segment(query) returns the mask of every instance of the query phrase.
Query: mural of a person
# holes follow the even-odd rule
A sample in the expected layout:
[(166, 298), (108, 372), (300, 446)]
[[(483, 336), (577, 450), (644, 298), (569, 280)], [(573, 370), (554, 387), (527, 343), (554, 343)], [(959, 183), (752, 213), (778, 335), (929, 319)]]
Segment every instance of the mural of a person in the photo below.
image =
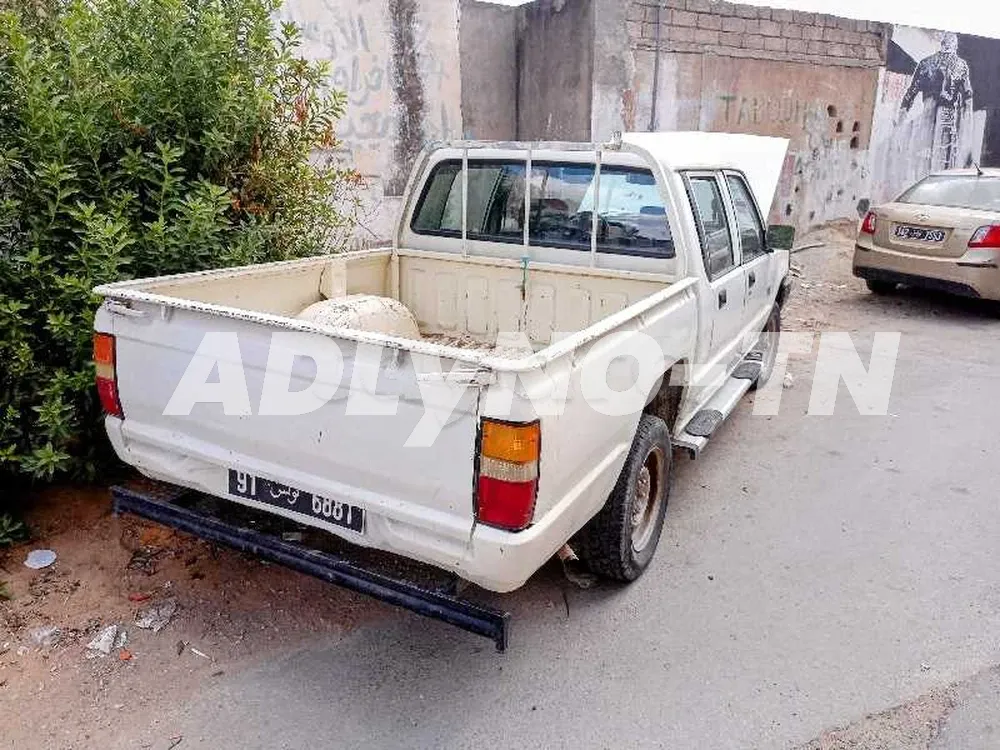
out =
[(939, 51), (923, 59), (918, 63), (901, 103), (901, 109), (909, 112), (918, 94), (922, 96), (926, 116), (933, 121), (933, 134), (931, 146), (931, 169), (951, 168), (965, 165), (959, 163), (960, 145), (963, 135), (962, 130), (966, 120), (965, 116), (972, 110), (973, 94), (968, 63), (958, 55), (958, 36), (949, 32), (942, 34)]

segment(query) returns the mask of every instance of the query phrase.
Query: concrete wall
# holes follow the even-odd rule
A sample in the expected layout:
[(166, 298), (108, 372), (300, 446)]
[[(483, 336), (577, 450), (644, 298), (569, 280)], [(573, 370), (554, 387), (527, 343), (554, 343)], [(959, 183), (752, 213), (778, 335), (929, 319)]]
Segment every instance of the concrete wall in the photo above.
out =
[(537, 0), (521, 9), (518, 39), (518, 65), (519, 69), (517, 138), (533, 140), (589, 140), (591, 127), (592, 81), (594, 62), (594, 9), (592, 0)]
[(330, 2), (326, 0), (288, 0), (279, 12), (281, 19), (295, 21), (303, 30), (305, 56), (331, 62), (331, 85), (348, 92), (347, 114), (339, 124), (340, 156), (366, 176), (369, 188), (364, 201), (360, 241), (389, 237), (399, 206), (399, 197), (414, 156), (426, 140), (462, 137), (461, 78), (459, 67), (459, 7), (456, 0), (356, 0), (352, 2)]
[[(707, 0), (539, 0), (516, 9), (472, 0), (288, 0), (280, 15), (303, 26), (305, 55), (331, 61), (331, 84), (349, 93), (348, 112), (340, 124), (340, 156), (369, 178), (360, 239), (389, 238), (399, 207), (399, 196), (416, 152), (429, 140), (454, 138), (605, 141), (617, 130), (700, 130), (778, 135), (792, 141), (770, 219), (803, 229), (834, 219), (855, 217), (866, 201), (886, 200), (935, 167), (970, 164), (1000, 165), (1000, 41), (959, 34), (956, 52), (972, 93), (956, 108), (942, 103), (939, 93), (921, 92), (905, 107), (918, 65), (940, 50), (942, 32)], [(943, 117), (955, 122), (947, 139), (941, 136)]]
[(832, 219), (856, 215), (858, 202), (867, 196), (868, 150), (875, 95), (886, 43), (882, 25), (823, 15), (699, 0), (676, 0), (660, 5), (654, 0), (598, 0), (594, 84), (593, 139), (605, 139), (615, 130), (697, 130), (761, 134), (788, 137), (791, 143), (779, 191), (771, 211), (771, 220), (803, 228)]
[(512, 139), (516, 136), (518, 107), (517, 96), (518, 59), (517, 54), (519, 13), (518, 8), (468, 0), (461, 0), (460, 35), (462, 95), (462, 110), (464, 137), (470, 139)]

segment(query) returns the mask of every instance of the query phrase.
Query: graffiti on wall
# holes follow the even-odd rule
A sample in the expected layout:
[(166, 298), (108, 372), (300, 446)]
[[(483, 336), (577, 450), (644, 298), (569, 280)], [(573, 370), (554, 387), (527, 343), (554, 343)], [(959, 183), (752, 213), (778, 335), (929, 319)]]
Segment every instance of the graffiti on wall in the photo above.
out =
[(819, 113), (821, 105), (814, 101), (805, 100), (794, 96), (741, 95), (737, 93), (728, 93), (717, 96), (723, 107), (722, 119), (728, 126), (773, 125), (790, 127), (803, 130), (807, 128), (809, 119)]
[(890, 200), (915, 181), (932, 171), (989, 164), (994, 149), (987, 148), (993, 131), (989, 123), (1000, 102), (996, 76), (1000, 41), (897, 25), (893, 30), (885, 69), (880, 82), (873, 127), (873, 172), (872, 199), (877, 202)]
[(697, 127), (702, 130), (746, 133), (788, 138), (788, 153), (769, 216), (772, 223), (789, 224), (802, 231), (811, 226), (854, 214), (859, 200), (866, 194), (869, 134), (877, 72), (874, 68), (819, 66), (800, 63), (750, 59), (728, 59), (721, 56), (681, 62), (681, 84), (701, 99)]
[[(400, 164), (400, 140), (405, 141), (408, 156), (416, 132), (420, 141), (453, 138), (461, 134), (461, 85), (458, 67), (458, 32), (456, 4), (431, 0), (356, 0), (350, 4), (331, 0), (288, 0), (279, 11), (279, 20), (297, 23), (302, 32), (302, 53), (309, 58), (329, 61), (330, 85), (347, 93), (347, 110), (338, 125), (339, 157), (365, 175), (371, 188), (371, 216), (365, 231), (380, 237), (387, 237), (395, 218), (396, 202), (383, 200), (397, 194), (410, 164)], [(410, 62), (404, 74), (396, 74), (397, 59)], [(417, 86), (420, 106), (415, 112), (410, 91)]]

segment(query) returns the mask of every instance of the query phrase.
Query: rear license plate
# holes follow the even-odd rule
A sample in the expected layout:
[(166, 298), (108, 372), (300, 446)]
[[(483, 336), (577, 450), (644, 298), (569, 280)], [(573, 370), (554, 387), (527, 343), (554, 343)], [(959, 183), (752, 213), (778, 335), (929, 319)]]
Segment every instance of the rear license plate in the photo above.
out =
[(243, 472), (230, 469), (228, 473), (228, 493), (233, 496), (252, 500), (314, 518), (360, 533), (364, 530), (365, 514), (364, 510), (346, 503), (337, 501)]
[(941, 229), (917, 227), (906, 225), (896, 225), (894, 231), (895, 236), (902, 239), (915, 240), (936, 243), (944, 242), (946, 234), (945, 230)]

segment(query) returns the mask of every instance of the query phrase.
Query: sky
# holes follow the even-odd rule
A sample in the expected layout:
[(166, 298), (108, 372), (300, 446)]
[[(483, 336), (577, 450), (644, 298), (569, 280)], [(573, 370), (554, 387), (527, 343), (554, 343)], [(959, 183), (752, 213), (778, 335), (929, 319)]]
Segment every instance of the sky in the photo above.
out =
[[(1000, 14), (993, 3), (986, 0), (903, 0), (839, 0), (835, 3), (828, 0), (745, 0), (746, 4), (825, 13), (852, 18), (931, 28), (1000, 38)], [(506, 5), (521, 5), (531, 0), (485, 0)]]

